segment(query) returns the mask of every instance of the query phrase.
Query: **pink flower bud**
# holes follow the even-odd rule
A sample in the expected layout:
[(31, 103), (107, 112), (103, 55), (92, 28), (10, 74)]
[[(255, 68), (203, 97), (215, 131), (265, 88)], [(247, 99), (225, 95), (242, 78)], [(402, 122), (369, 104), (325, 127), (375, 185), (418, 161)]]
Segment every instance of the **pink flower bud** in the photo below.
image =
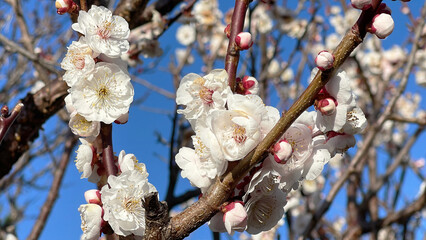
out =
[(259, 89), (258, 85), (258, 81), (253, 77), (249, 76), (244, 76), (242, 80), (240, 80), (243, 88), (243, 94), (246, 95), (253, 94), (257, 94)]
[(323, 50), (324, 51), (319, 52), (316, 58), (315, 57), (315, 62), (319, 70), (324, 71), (330, 69), (333, 65), (334, 61), (334, 57), (333, 54), (332, 54), (327, 51)]
[(324, 115), (328, 116), (333, 114), (336, 110), (337, 102), (333, 101), (335, 100), (331, 98), (324, 98), (326, 99), (319, 100), (316, 105), (317, 110), (318, 110)]
[(57, 13), (61, 15), (62, 15), (68, 12), (70, 13), (78, 10), (78, 5), (71, 0), (56, 0), (55, 5), (55, 6), (57, 9)]
[(362, 10), (366, 10), (372, 6), (372, 0), (351, 0), (351, 4), (354, 8)]
[(377, 14), (373, 19), (371, 27), (371, 33), (374, 33), (378, 38), (383, 39), (384, 39), (391, 34), (394, 28), (394, 22), (390, 14), (382, 13), (381, 14)]
[(84, 193), (85, 200), (90, 204), (95, 204), (102, 205), (101, 199), (101, 195), (99, 190), (93, 189), (91, 190), (89, 190)]
[(292, 156), (293, 152), (293, 150), (291, 144), (289, 144), (287, 140), (283, 139), (285, 140), (280, 140), (279, 142), (274, 145), (273, 150), (274, 154), (274, 158), (277, 163), (280, 163), (285, 164), (290, 157)]
[(225, 27), (224, 32), (229, 40), (230, 37), (231, 31), (231, 25), (229, 24)]
[(252, 37), (250, 33), (248, 32), (241, 32), (236, 36), (235, 41), (237, 45), (241, 50), (245, 50), (250, 48), (253, 44)]
[(128, 122), (129, 115), (128, 111), (127, 113), (122, 115), (117, 119), (114, 121), (116, 124), (124, 124)]
[(228, 234), (233, 234), (234, 232), (235, 231), (242, 232), (246, 229), (248, 216), (245, 207), (244, 207), (242, 202), (238, 201), (236, 201), (227, 205), (224, 209), (225, 212), (223, 216), (223, 221)]

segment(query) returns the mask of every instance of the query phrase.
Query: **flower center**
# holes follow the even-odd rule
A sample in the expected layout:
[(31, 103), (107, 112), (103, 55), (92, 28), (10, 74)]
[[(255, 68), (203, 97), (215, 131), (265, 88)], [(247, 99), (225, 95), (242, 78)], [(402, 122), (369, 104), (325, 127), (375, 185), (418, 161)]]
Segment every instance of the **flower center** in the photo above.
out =
[(111, 35), (112, 30), (115, 26), (114, 22), (104, 21), (102, 25), (98, 28), (97, 33), (97, 35), (103, 39), (108, 39)]
[(212, 95), (214, 91), (209, 89), (208, 88), (203, 86), (201, 90), (199, 92), (199, 96), (202, 101), (207, 104), (212, 104), (213, 102)]
[(246, 133), (246, 129), (240, 125), (234, 124), (233, 138), (237, 143), (241, 143), (245, 142), (247, 138)]
[(123, 205), (124, 209), (128, 212), (131, 213), (135, 213), (141, 206), (141, 201), (137, 199), (133, 198), (124, 198)]
[(98, 97), (103, 99), (104, 98), (109, 94), (109, 90), (107, 89), (105, 85), (102, 85), (99, 89), (97, 93)]
[(83, 69), (85, 65), (84, 54), (79, 51), (74, 50), (70, 50), (68, 54), (67, 55), (71, 58), (71, 62), (77, 69), (81, 70)]
[(260, 224), (264, 224), (265, 220), (266, 222), (272, 214), (274, 205), (272, 203), (271, 205), (269, 201), (256, 201), (255, 206), (253, 206), (253, 210), (252, 213), (253, 213), (255, 218)]

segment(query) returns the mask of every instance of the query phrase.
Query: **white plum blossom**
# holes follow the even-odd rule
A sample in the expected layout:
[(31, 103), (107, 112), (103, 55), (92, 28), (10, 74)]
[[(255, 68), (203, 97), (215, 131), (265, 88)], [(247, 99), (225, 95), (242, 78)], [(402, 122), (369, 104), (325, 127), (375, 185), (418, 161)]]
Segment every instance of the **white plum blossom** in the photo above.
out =
[(263, 34), (267, 33), (271, 31), (273, 27), (273, 20), (272, 20), (270, 11), (267, 10), (266, 5), (267, 4), (259, 4), (255, 9), (252, 14), (252, 20), (251, 22), (252, 26), (251, 26), (253, 31), (254, 30), (259, 33)]
[[(339, 131), (343, 126), (346, 122), (347, 115), (348, 109), (355, 107), (355, 101), (349, 81), (345, 71), (341, 71), (326, 84), (325, 88), (323, 88), (319, 94), (319, 98), (316, 102), (316, 107), (321, 113), (317, 115), (317, 126), (322, 132), (329, 131)], [(325, 110), (321, 111), (323, 106), (328, 107), (329, 105), (322, 104), (327, 103), (333, 102), (335, 106), (332, 111)]]
[(77, 22), (72, 25), (73, 30), (85, 35), (87, 44), (97, 53), (102, 53), (110, 57), (118, 57), (129, 50), (129, 43), (127, 39), (129, 36), (130, 32), (128, 24), (125, 19), (119, 16), (113, 16), (110, 10), (100, 5), (100, 7), (93, 5), (88, 12), (80, 11)]
[(349, 134), (357, 134), (362, 132), (365, 128), (367, 124), (367, 121), (363, 112), (359, 107), (354, 107), (353, 109), (347, 112), (347, 121), (345, 125), (344, 125), (342, 129), (344, 133)]
[(355, 146), (356, 142), (356, 141), (353, 135), (341, 133), (337, 133), (332, 131), (327, 133), (327, 137), (326, 146), (328, 149), (332, 157), (337, 153), (343, 153), (347, 151), (351, 147)]
[(122, 115), (128, 112), (130, 105), (133, 100), (134, 91), (129, 76), (122, 71), (118, 66), (114, 64), (101, 62), (96, 64), (95, 70), (90, 74), (81, 79), (69, 90), (72, 100), (72, 104), (78, 113), (89, 121), (101, 121), (105, 123), (110, 124)]
[(313, 141), (313, 149), (311, 157), (306, 161), (304, 166), (303, 173), (302, 177), (307, 180), (313, 180), (317, 178), (321, 173), (324, 167), (324, 165), (328, 163), (331, 157), (328, 147), (326, 144), (326, 137), (323, 135), (319, 135), (321, 136), (314, 137), (312, 141)]
[(210, 27), (214, 25), (219, 22), (222, 17), (222, 13), (219, 9), (217, 0), (200, 0), (195, 3), (193, 9), (192, 8), (192, 13), (200, 26), (205, 27)]
[(217, 69), (212, 71), (207, 75), (203, 77), (193, 73), (191, 73), (183, 77), (177, 90), (176, 97), (176, 103), (180, 105), (185, 105), (186, 108), (178, 110), (178, 113), (184, 114), (185, 118), (194, 126), (196, 119), (204, 117), (213, 110), (225, 108), (226, 98), (231, 92), (230, 88), (228, 85), (228, 75), (224, 69)]
[(102, 218), (102, 214), (103, 210), (102, 209), (99, 205), (95, 204), (85, 204), (79, 206), (78, 211), (80, 212), (81, 220), (81, 228), (83, 232), (83, 233), (80, 239), (83, 240), (95, 240), (99, 239), (101, 232)]
[(197, 135), (192, 137), (195, 150), (190, 148), (185, 147), (181, 148), (175, 159), (176, 163), (182, 170), (181, 174), (183, 178), (188, 178), (193, 186), (196, 186), (204, 192), (210, 187), (216, 177), (221, 175), (226, 168), (227, 162), (223, 159), (223, 155), (220, 150), (220, 146), (212, 132), (203, 126), (198, 125), (196, 131)]
[(61, 67), (66, 71), (62, 79), (67, 83), (68, 86), (72, 87), (79, 78), (84, 75), (93, 71), (95, 66), (95, 62), (93, 58), (99, 54), (94, 53), (87, 43), (85, 38), (81, 37), (78, 41), (73, 41), (71, 45), (68, 47), (68, 51), (65, 57), (61, 63)]
[(274, 227), (282, 218), (284, 214), (284, 207), (287, 201), (286, 198), (286, 193), (276, 187), (271, 190), (270, 194), (266, 195), (262, 195), (259, 197), (253, 197), (248, 200), (245, 204), (246, 209), (248, 214), (247, 227), (246, 231), (251, 234), (257, 234), (263, 231), (267, 231)]
[(187, 46), (194, 42), (196, 38), (196, 30), (194, 26), (190, 25), (182, 25), (177, 29), (176, 33), (176, 37), (179, 43), (183, 45)]
[(76, 135), (78, 135), (82, 137), (97, 137), (100, 132), (100, 122), (96, 121), (89, 121), (75, 111), (70, 115), (70, 117), (69, 126), (72, 132)]
[(194, 149), (188, 148), (183, 146), (175, 157), (176, 164), (182, 169), (181, 174), (182, 178), (186, 178), (190, 181), (191, 185), (195, 186), (201, 189), (202, 193), (206, 191), (214, 181), (214, 179), (210, 178), (205, 174), (204, 174), (198, 170), (204, 168), (209, 169), (213, 169), (209, 166), (214, 164), (208, 159), (200, 159), (196, 153)]
[(133, 234), (139, 236), (144, 236), (145, 230), (145, 210), (142, 204), (142, 201), (146, 195), (152, 192), (156, 192), (156, 188), (149, 183), (146, 177), (138, 171), (127, 171), (118, 176), (109, 175), (108, 179), (108, 184), (102, 187), (101, 192), (101, 196), (104, 212), (103, 220), (107, 221), (116, 234), (126, 236)]
[(75, 163), (77, 168), (79, 172), (82, 172), (81, 178), (88, 178), (92, 175), (93, 167), (93, 162), (92, 164), (95, 154), (95, 150), (94, 148), (89, 142), (82, 138), (79, 139), (81, 143), (78, 148), (76, 152), (77, 152)]
[(228, 110), (216, 110), (211, 113), (211, 118), (207, 120), (211, 123), (211, 128), (219, 143), (225, 159), (229, 161), (235, 161), (240, 159), (252, 150), (266, 135), (272, 128), (279, 118), (279, 114), (278, 110), (272, 107), (266, 107), (260, 97), (256, 95), (242, 95), (236, 94), (228, 96), (227, 102)]
[(139, 163), (138, 160), (134, 154), (126, 154), (124, 150), (122, 150), (119, 155), (118, 158), (118, 162), (121, 172), (133, 171), (137, 171), (146, 179), (149, 175), (146, 169), (146, 167), (144, 163)]

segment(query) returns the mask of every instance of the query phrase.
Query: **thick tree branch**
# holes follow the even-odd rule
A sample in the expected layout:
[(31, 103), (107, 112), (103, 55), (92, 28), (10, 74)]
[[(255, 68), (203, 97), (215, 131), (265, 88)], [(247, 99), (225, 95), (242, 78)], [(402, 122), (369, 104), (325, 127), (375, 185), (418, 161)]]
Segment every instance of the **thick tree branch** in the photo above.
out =
[(9, 172), (13, 165), (25, 151), (29, 150), (30, 143), (38, 137), (38, 132), (46, 121), (64, 106), (64, 99), (67, 94), (68, 87), (64, 81), (60, 80), (56, 80), (47, 85), (35, 94), (29, 94), (23, 99), (20, 100), (24, 104), (19, 117), (10, 128), (8, 133), (0, 146), (0, 179)]

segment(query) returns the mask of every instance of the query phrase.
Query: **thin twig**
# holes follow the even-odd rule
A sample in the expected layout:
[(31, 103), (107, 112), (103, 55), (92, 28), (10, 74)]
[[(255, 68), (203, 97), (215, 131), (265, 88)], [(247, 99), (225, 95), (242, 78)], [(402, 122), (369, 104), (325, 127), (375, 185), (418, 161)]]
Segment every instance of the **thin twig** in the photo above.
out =
[(65, 147), (59, 165), (54, 174), (54, 178), (49, 192), (47, 198), (42, 207), (39, 215), (34, 225), (30, 234), (26, 240), (34, 240), (38, 239), (43, 230), (49, 215), (58, 197), (58, 195), (64, 174), (66, 169), (74, 146), (77, 142), (78, 138), (69, 131), (67, 140), (65, 143)]
[(228, 82), (230, 87), (233, 92), (235, 91), (236, 79), (236, 73), (239, 61), (239, 50), (235, 41), (236, 36), (241, 32), (242, 32), (244, 24), (245, 16), (248, 6), (251, 0), (236, 0), (233, 15), (232, 14), (231, 30), (227, 52), (225, 62), (225, 69), (228, 74)]

